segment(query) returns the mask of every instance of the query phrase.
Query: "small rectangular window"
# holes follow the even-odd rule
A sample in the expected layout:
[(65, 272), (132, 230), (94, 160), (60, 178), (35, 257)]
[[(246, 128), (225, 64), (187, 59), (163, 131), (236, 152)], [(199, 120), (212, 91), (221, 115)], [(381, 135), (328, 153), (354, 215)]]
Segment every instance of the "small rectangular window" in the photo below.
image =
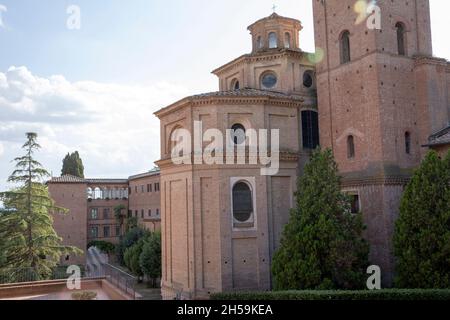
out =
[(98, 227), (96, 226), (92, 226), (90, 229), (90, 234), (91, 238), (98, 238)]
[(98, 209), (96, 208), (91, 208), (90, 213), (90, 219), (93, 220), (97, 220), (98, 218)]
[(160, 214), (160, 213), (159, 209), (156, 209), (156, 216), (159, 216)]
[(351, 201), (351, 212), (352, 214), (356, 214), (360, 212), (360, 202), (359, 195), (353, 194), (354, 195), (350, 195)]
[(151, 217), (152, 215), (152, 211), (150, 208), (148, 211), (148, 217)]
[(144, 216), (144, 209), (142, 209), (141, 212), (141, 217), (143, 220)]
[(120, 230), (120, 226), (116, 226), (115, 228), (115, 232), (116, 236), (120, 236), (120, 232), (121, 234)]
[(103, 213), (103, 219), (105, 219), (106, 220), (110, 218), (110, 209), (108, 208), (104, 208)]
[(103, 231), (104, 238), (106, 238), (110, 237), (110, 226), (104, 226), (103, 230), (104, 232)]

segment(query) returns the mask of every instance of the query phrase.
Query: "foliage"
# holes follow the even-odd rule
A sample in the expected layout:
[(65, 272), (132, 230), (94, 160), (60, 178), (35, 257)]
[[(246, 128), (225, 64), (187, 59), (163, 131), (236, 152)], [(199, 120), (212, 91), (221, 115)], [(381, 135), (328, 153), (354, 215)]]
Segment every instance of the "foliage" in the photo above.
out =
[(450, 288), (450, 152), (445, 160), (441, 160), (435, 151), (431, 151), (427, 155), (421, 165), (415, 172), (405, 191), (401, 202), (399, 218), (396, 223), (394, 238), (394, 252), (397, 259), (396, 264), (397, 276), (395, 282), (397, 287), (406, 288)]
[(144, 244), (145, 238), (141, 238), (138, 242), (129, 248), (125, 250), (124, 254), (124, 258), (125, 266), (135, 275), (139, 278), (143, 276), (144, 275), (140, 265), (140, 258)]
[(56, 233), (53, 227), (53, 214), (67, 213), (67, 210), (56, 206), (50, 197), (47, 186), (42, 183), (43, 178), (48, 177), (48, 173), (39, 162), (34, 159), (34, 154), (40, 147), (36, 141), (37, 135), (33, 133), (27, 133), (27, 141), (23, 146), (26, 152), (24, 156), (15, 159), (16, 168), (7, 181), (13, 183), (18, 187), (9, 191), (0, 193), (0, 198), (3, 202), (3, 206), (0, 210), (0, 252), (2, 252), (2, 263), (0, 267), (0, 272), (5, 270), (30, 268), (35, 276), (36, 280), (45, 279), (51, 276), (52, 270), (58, 263), (62, 255), (75, 254), (82, 254), (81, 250), (74, 247), (61, 245), (62, 240)]
[(147, 239), (144, 243), (140, 257), (140, 264), (142, 272), (144, 273), (151, 282), (152, 286), (156, 288), (156, 280), (161, 277), (161, 232), (153, 232)]
[(75, 292), (71, 294), (72, 300), (85, 300), (83, 301), (91, 300), (95, 300), (97, 297), (97, 293), (95, 292)]
[(126, 230), (127, 232), (133, 229), (138, 228), (139, 224), (138, 223), (138, 218), (136, 217), (128, 217), (126, 221), (127, 221), (126, 228)]
[(317, 291), (313, 290), (307, 291), (288, 291), (264, 292), (217, 293), (212, 295), (211, 300), (234, 300), (238, 301), (277, 300), (363, 300), (367, 301), (378, 300), (407, 300), (411, 301), (418, 300), (439, 300), (446, 301), (450, 300), (450, 290), (430, 290), (416, 289), (412, 290), (404, 289), (393, 289), (389, 290), (375, 290), (371, 291), (367, 290), (355, 291)]
[(118, 261), (121, 265), (125, 265), (124, 256), (125, 250), (131, 247), (135, 244), (142, 238), (148, 234), (149, 232), (141, 228), (137, 227), (128, 231), (122, 238), (116, 247), (116, 253)]
[(114, 207), (114, 214), (115, 218), (119, 224), (120, 228), (120, 237), (122, 237), (122, 229), (124, 224), (125, 218), (126, 220), (126, 215), (125, 211), (127, 208), (124, 204)]
[(63, 163), (61, 175), (70, 175), (81, 178), (84, 178), (84, 168), (82, 160), (79, 155), (78, 151), (73, 152), (75, 153), (69, 154), (69, 152), (63, 160)]
[(311, 158), (310, 163), (305, 166), (304, 175), (299, 178), (296, 198), (297, 204), (295, 209), (291, 210), (290, 220), (283, 232), (280, 247), (274, 255), (272, 271), (274, 277), (275, 289), (280, 290), (303, 289), (360, 289), (365, 285), (368, 262), (368, 244), (362, 238), (363, 227), (361, 214), (352, 215), (350, 202), (347, 196), (341, 192), (341, 186), (337, 165), (334, 160), (331, 150), (322, 151), (316, 149)]
[(116, 248), (116, 245), (112, 243), (104, 241), (92, 241), (88, 243), (87, 248), (88, 249), (92, 247), (96, 247), (97, 248), (101, 251), (107, 254), (111, 254), (115, 252)]

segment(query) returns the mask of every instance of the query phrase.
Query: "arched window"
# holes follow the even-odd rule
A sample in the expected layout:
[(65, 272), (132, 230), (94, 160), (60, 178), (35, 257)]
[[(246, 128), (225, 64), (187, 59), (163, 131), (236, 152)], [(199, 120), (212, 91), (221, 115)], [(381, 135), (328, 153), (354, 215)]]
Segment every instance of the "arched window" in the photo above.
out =
[(277, 48), (278, 46), (277, 40), (277, 36), (275, 32), (271, 32), (270, 34), (269, 32), (269, 48)]
[(246, 131), (245, 127), (241, 124), (237, 123), (238, 124), (234, 124), (231, 128), (232, 132), (231, 133), (233, 141), (235, 145), (239, 145), (245, 142), (246, 138)]
[(405, 150), (406, 154), (411, 154), (411, 136), (410, 132), (406, 132), (405, 135)]
[(355, 149), (354, 138), (351, 134), (347, 139), (347, 153), (348, 159), (352, 159), (355, 158)]
[(341, 36), (340, 39), (340, 46), (341, 64), (343, 64), (347, 63), (351, 61), (350, 48), (350, 35), (349, 31), (344, 31)]
[(87, 198), (88, 200), (92, 200), (93, 198), (93, 192), (92, 188), (88, 187), (90, 188), (87, 188)]
[(252, 192), (248, 184), (244, 182), (237, 182), (233, 187), (232, 193), (233, 205), (233, 216), (236, 221), (242, 223), (248, 222), (251, 218), (253, 213), (253, 199)]
[(403, 23), (399, 22), (395, 25), (397, 36), (398, 55), (406, 55), (405, 36), (405, 27)]
[(301, 115), (302, 117), (302, 132), (303, 148), (308, 149), (316, 149), (319, 145), (319, 132), (318, 117), (318, 113), (314, 111), (302, 111)]
[(231, 89), (234, 90), (239, 90), (240, 88), (240, 83), (238, 79), (233, 79), (231, 83)]
[(308, 70), (304, 72), (303, 77), (303, 86), (307, 88), (311, 88), (312, 87), (314, 82), (313, 79), (313, 72), (310, 70)]
[(258, 49), (262, 49), (263, 47), (263, 41), (261, 36), (258, 36), (257, 41), (257, 47)]
[(286, 48), (290, 48), (291, 46), (291, 37), (290, 33), (286, 32), (285, 34), (284, 43), (284, 47)]
[(102, 191), (99, 187), (96, 187), (94, 190), (94, 199), (98, 200), (103, 198)]

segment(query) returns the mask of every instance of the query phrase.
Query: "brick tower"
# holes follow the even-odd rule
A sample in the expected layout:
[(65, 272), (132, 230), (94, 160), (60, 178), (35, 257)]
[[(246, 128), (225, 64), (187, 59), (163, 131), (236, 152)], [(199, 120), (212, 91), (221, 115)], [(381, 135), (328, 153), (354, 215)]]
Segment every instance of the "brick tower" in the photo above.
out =
[(354, 196), (356, 206), (360, 206), (367, 227), (366, 236), (371, 243), (370, 261), (382, 268), (383, 285), (388, 286), (392, 283), (393, 273), (392, 237), (402, 192), (413, 168), (418, 166), (426, 150), (422, 145), (426, 144), (429, 136), (447, 124), (449, 107), (446, 100), (446, 86), (441, 89), (430, 86), (430, 79), (442, 77), (445, 84), (445, 70), (448, 66), (445, 60), (432, 58), (429, 0), (397, 1), (377, 1), (377, 7), (372, 7), (366, 17), (357, 21), (367, 1), (341, 0), (313, 0), (316, 47), (325, 54), (316, 67), (321, 146), (333, 150), (342, 175), (345, 190)]

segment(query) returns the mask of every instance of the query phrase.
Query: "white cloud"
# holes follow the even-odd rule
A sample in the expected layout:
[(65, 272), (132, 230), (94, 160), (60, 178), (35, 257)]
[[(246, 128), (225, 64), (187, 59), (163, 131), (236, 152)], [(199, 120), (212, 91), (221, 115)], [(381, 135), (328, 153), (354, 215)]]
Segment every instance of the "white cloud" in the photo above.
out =
[(1, 171), (0, 178), (3, 182), (11, 166), (8, 161), (20, 154), (20, 147), (23, 143), (26, 131), (37, 131), (42, 149), (39, 155), (40, 161), (56, 175), (59, 174), (62, 159), (66, 153), (78, 150), (83, 159), (87, 175), (104, 177), (116, 175), (125, 177), (143, 170), (152, 169), (154, 160), (158, 160), (160, 151), (159, 130), (159, 120), (152, 114), (157, 110), (188, 94), (187, 88), (167, 83), (159, 83), (148, 86), (135, 86), (115, 84), (109, 84), (87, 81), (70, 83), (61, 75), (44, 78), (34, 75), (25, 67), (12, 67), (5, 73), (0, 73), (0, 140), (8, 145), (5, 154), (0, 160)]

